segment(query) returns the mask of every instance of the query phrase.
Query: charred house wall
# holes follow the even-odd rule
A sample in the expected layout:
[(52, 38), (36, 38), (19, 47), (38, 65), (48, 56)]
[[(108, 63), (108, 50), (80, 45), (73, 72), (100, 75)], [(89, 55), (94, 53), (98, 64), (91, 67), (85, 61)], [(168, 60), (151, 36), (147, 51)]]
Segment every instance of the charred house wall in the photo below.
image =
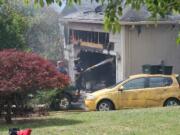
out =
[(109, 51), (114, 49), (114, 44), (110, 42), (109, 41), (109, 33), (101, 32), (84, 31), (80, 30), (76, 30), (70, 29), (69, 32), (69, 44), (72, 44), (74, 49), (75, 58), (74, 62), (75, 68), (74, 67), (75, 73), (75, 83), (78, 89), (94, 90), (93, 91), (115, 84), (116, 80), (116, 57), (109, 54), (110, 53), (103, 54), (104, 50)]

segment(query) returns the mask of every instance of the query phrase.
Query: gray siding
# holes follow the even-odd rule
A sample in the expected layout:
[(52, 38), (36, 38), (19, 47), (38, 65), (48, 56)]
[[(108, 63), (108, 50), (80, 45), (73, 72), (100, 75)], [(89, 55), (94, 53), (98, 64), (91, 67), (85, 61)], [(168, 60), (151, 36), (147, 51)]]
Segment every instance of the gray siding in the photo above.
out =
[(142, 73), (141, 70), (142, 72), (141, 66), (144, 64), (160, 64), (161, 60), (165, 60), (165, 64), (174, 66), (174, 73), (180, 73), (180, 46), (176, 46), (176, 39), (179, 29), (180, 31), (180, 26), (178, 25), (160, 25), (154, 26), (156, 25), (146, 26), (145, 25), (138, 28), (137, 26), (135, 27), (126, 26), (125, 39), (125, 77), (126, 77), (133, 74)]

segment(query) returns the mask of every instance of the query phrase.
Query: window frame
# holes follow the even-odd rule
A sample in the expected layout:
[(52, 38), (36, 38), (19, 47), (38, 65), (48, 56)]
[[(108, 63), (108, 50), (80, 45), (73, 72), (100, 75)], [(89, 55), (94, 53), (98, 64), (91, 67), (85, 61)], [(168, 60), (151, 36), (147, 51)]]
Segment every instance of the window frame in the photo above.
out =
[[(150, 76), (152, 77), (147, 77), (148, 81), (148, 87), (147, 88), (151, 89), (155, 88), (159, 88), (168, 87), (172, 86), (173, 82), (173, 79), (170, 77), (156, 76)], [(150, 78), (157, 78), (170, 79), (171, 81), (171, 83), (167, 86), (160, 86), (154, 87), (150, 87)], [(162, 82), (164, 83), (164, 81)], [(164, 85), (165, 84), (163, 84), (163, 85)]]

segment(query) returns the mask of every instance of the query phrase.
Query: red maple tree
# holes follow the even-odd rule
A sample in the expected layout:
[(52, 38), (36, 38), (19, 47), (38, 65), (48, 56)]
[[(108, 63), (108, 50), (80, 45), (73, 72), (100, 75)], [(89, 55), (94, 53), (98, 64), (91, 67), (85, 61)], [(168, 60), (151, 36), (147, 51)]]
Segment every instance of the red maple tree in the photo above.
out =
[(0, 95), (6, 96), (5, 97), (13, 94), (14, 93), (27, 93), (32, 92), (38, 90), (42, 90), (54, 88), (62, 88), (68, 85), (69, 81), (69, 77), (65, 75), (58, 72), (55, 66), (47, 60), (42, 58), (36, 54), (32, 53), (19, 51), (15, 50), (2, 50), (4, 51), (0, 51)]

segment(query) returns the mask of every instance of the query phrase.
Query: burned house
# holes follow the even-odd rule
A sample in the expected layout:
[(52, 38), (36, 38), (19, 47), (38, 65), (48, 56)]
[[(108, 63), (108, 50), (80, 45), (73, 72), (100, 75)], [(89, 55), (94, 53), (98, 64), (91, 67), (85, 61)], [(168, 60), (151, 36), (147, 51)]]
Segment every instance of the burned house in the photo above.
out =
[(116, 82), (116, 56), (114, 52), (113, 53), (114, 45), (114, 44), (109, 41), (109, 33), (102, 31), (103, 30), (99, 31), (98, 30), (92, 31), (85, 28), (86, 29), (78, 29), (75, 25), (74, 29), (73, 27), (69, 28), (69, 43), (72, 48), (74, 54), (71, 55), (73, 55), (71, 60), (73, 65), (73, 66), (70, 67), (76, 67), (71, 71), (75, 73), (70, 74), (73, 75), (71, 78), (74, 78), (75, 83), (86, 89), (96, 89), (112, 85)]
[(81, 78), (81, 82), (75, 82), (81, 85), (83, 85), (82, 87), (86, 89), (91, 89), (91, 90), (100, 88), (112, 85), (116, 82), (115, 77), (116, 79), (116, 66), (116, 57), (112, 52), (111, 54), (108, 52), (113, 51), (114, 48), (113, 43), (109, 43), (109, 33), (97, 31), (92, 31), (82, 30), (70, 29), (70, 43), (73, 45), (74, 49), (75, 55), (74, 65), (76, 69), (75, 78), (75, 80), (79, 78)]
[[(87, 23), (69, 22), (65, 24), (66, 30), (66, 38), (65, 55), (69, 62), (69, 74), (73, 83), (82, 88), (85, 89), (93, 90), (113, 85), (116, 81), (116, 55), (114, 51), (114, 43), (109, 40), (110, 39), (110, 35), (109, 33), (104, 31), (103, 29), (103, 25), (94, 23), (93, 26), (91, 23)], [(65, 20), (71, 16), (75, 16), (75, 18), (82, 15), (86, 15), (90, 16), (94, 14), (94, 7), (98, 7), (97, 3), (93, 3), (90, 7), (86, 2), (77, 8), (81, 10), (76, 12), (68, 15), (64, 17), (64, 21)], [(93, 17), (104, 19), (103, 18), (103, 14), (98, 14), (98, 17), (96, 15)]]
[(135, 11), (131, 9), (125, 9), (123, 15), (121, 19), (121, 29), (120, 33), (115, 34), (108, 32), (104, 31), (103, 26), (103, 20), (104, 14), (101, 6), (94, 4), (94, 8), (85, 8), (73, 13), (68, 15), (63, 18), (67, 30), (66, 32), (67, 36), (65, 50), (65, 54), (66, 58), (69, 62), (69, 74), (73, 83), (80, 85), (81, 88), (93, 90), (109, 86), (122, 80), (126, 78), (130, 75), (140, 73), (142, 72), (142, 65), (147, 64), (158, 64), (162, 61), (167, 65), (173, 65), (175, 73), (180, 73), (180, 47), (176, 45), (176, 38), (178, 34), (180, 27), (180, 16), (172, 16), (163, 20), (160, 20), (156, 22), (148, 20), (149, 14), (143, 7), (140, 11)]

